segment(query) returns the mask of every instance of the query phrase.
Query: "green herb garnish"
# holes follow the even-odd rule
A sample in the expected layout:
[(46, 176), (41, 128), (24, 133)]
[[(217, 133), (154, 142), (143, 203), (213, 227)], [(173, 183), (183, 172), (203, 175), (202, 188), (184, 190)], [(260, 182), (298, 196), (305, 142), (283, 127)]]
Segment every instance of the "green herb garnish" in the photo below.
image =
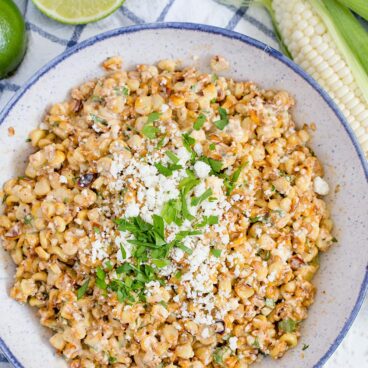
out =
[(278, 323), (278, 328), (282, 330), (287, 333), (293, 332), (296, 330), (297, 322), (290, 318), (288, 318), (283, 320)]
[(229, 120), (228, 117), (227, 112), (224, 108), (220, 107), (219, 108), (218, 110), (220, 115), (220, 120), (215, 121), (214, 123), (217, 128), (221, 130), (222, 130), (229, 124)]
[(153, 112), (149, 114), (147, 119), (147, 123), (151, 123), (159, 119), (161, 115), (161, 113), (157, 112)]
[(204, 201), (212, 195), (212, 189), (210, 188), (200, 195), (200, 196), (192, 198), (191, 203), (192, 206), (196, 206), (203, 202)]
[(206, 121), (206, 116), (202, 113), (200, 113), (195, 121), (193, 126), (194, 130), (195, 130), (199, 131), (202, 127)]
[(155, 163), (155, 166), (159, 173), (167, 177), (171, 176), (175, 170), (183, 169), (181, 165), (173, 164), (168, 164), (168, 166), (164, 166), (163, 164), (159, 163)]
[(107, 285), (105, 280), (106, 276), (106, 275), (102, 268), (100, 267), (99, 266), (96, 270), (96, 277), (97, 275), (96, 282), (96, 286), (102, 290), (106, 290), (107, 289)]
[(304, 351), (308, 349), (309, 347), (309, 345), (307, 344), (303, 344), (302, 351)]
[(33, 216), (29, 214), (27, 214), (24, 218), (24, 223), (28, 225), (31, 224), (32, 220), (33, 220)]
[(159, 129), (154, 126), (153, 127), (153, 122), (148, 122), (143, 126), (142, 133), (143, 135), (150, 139), (152, 139), (156, 138), (157, 134), (159, 131)]
[(255, 337), (255, 339), (252, 344), (252, 346), (253, 346), (258, 349), (260, 349), (260, 345), (259, 342), (258, 337)]
[(210, 253), (217, 258), (219, 258), (221, 256), (222, 250), (220, 249), (211, 248)]
[(84, 295), (86, 292), (88, 288), (90, 279), (88, 277), (87, 279), (77, 291), (77, 300), (81, 299)]
[(114, 90), (116, 95), (119, 96), (128, 96), (130, 92), (128, 88), (125, 86), (122, 86), (118, 87), (114, 87), (113, 90)]
[(270, 298), (266, 298), (265, 303), (266, 306), (270, 308), (274, 308), (275, 306), (275, 302), (274, 300)]
[(96, 115), (91, 113), (90, 116), (92, 121), (96, 123), (99, 123), (103, 125), (107, 125), (107, 120), (99, 117)]
[(166, 151), (165, 154), (169, 157), (173, 164), (177, 164), (179, 162), (179, 158), (171, 151)]
[(124, 245), (120, 244), (120, 249), (122, 257), (122, 259), (126, 259), (127, 257), (126, 251), (123, 246)]

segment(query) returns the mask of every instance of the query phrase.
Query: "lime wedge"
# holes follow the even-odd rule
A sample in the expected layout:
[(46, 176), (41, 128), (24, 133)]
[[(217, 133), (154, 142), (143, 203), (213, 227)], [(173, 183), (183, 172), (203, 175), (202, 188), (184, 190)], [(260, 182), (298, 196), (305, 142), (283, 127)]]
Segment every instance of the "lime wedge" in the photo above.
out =
[(24, 21), (20, 12), (14, 3), (10, 0), (1, 0), (0, 3), (0, 79), (7, 76), (11, 72), (19, 65), (23, 58), (26, 48), (26, 30)]
[(38, 9), (47, 16), (62, 23), (71, 24), (84, 24), (97, 21), (108, 16), (123, 4), (125, 0), (32, 0)]

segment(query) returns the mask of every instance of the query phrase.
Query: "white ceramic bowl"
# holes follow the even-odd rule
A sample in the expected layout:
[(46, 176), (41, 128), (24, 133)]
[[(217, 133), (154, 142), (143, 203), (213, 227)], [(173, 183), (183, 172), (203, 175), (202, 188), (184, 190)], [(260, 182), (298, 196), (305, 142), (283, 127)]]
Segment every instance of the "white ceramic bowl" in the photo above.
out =
[[(368, 188), (367, 183), (368, 171), (365, 159), (350, 128), (327, 94), (314, 81), (292, 62), (276, 51), (259, 42), (242, 35), (222, 29), (208, 26), (178, 23), (167, 23), (123, 28), (102, 34), (83, 42), (43, 67), (14, 97), (0, 115), (0, 183), (23, 172), (29, 148), (25, 142), (28, 132), (40, 122), (47, 106), (64, 99), (71, 88), (102, 73), (100, 66), (102, 60), (108, 56), (120, 54), (128, 68), (140, 63), (153, 63), (163, 58), (181, 59), (186, 65), (194, 63), (203, 70), (208, 69), (210, 55), (219, 54), (225, 56), (231, 62), (231, 70), (225, 74), (235, 78), (253, 80), (268, 88), (286, 89), (295, 96), (297, 103), (294, 113), (298, 124), (315, 122), (318, 128), (313, 138), (312, 147), (324, 164), (327, 179), (332, 189), (328, 201), (336, 227), (335, 234), (339, 241), (329, 252), (322, 257), (321, 268), (315, 280), (318, 290), (315, 303), (310, 310), (309, 318), (303, 323), (301, 343), (278, 361), (263, 360), (257, 367), (321, 367), (342, 340), (359, 310), (367, 287), (367, 248)], [(66, 363), (55, 355), (48, 343), (49, 332), (41, 327), (33, 310), (12, 300), (8, 295), (14, 271), (13, 265), (8, 255), (1, 249), (0, 258), (0, 346), (15, 367), (38, 368), (51, 368), (66, 367)], [(14, 126), (16, 133), (14, 137), (8, 137), (7, 129)], [(309, 349), (302, 353), (302, 343), (309, 344)], [(341, 189), (335, 193), (337, 184)]]

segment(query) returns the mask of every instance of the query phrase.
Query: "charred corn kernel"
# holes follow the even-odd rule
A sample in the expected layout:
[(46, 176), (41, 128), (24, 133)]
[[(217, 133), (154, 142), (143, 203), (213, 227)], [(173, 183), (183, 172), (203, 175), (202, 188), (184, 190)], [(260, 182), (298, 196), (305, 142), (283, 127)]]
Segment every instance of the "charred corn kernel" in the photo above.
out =
[(135, 104), (135, 111), (140, 114), (142, 115), (146, 115), (150, 113), (152, 110), (152, 97), (150, 96), (140, 96), (136, 99)]
[(46, 260), (47, 260), (51, 257), (50, 256), (41, 246), (35, 248), (35, 251), (41, 259)]
[(35, 147), (37, 146), (39, 141), (47, 135), (47, 132), (44, 130), (39, 129), (35, 129), (30, 133), (29, 137), (31, 140), (32, 145)]
[(297, 344), (297, 338), (295, 334), (290, 333), (286, 333), (280, 337), (280, 341), (285, 342), (291, 347), (295, 347)]

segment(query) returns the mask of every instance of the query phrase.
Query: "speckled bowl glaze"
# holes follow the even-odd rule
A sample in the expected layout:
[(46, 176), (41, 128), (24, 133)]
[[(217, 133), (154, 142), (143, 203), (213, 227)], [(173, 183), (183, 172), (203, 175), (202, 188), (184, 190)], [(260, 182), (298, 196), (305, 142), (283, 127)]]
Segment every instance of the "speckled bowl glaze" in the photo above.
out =
[[(23, 172), (30, 147), (25, 141), (28, 132), (40, 122), (46, 107), (65, 98), (71, 88), (102, 73), (99, 65), (105, 57), (117, 54), (121, 55), (127, 68), (139, 63), (153, 63), (162, 58), (181, 59), (186, 66), (194, 64), (203, 70), (207, 70), (210, 56), (216, 54), (224, 55), (231, 62), (231, 69), (226, 75), (238, 79), (253, 80), (267, 88), (287, 89), (298, 101), (293, 113), (298, 124), (316, 122), (317, 128), (311, 146), (324, 164), (327, 179), (332, 189), (328, 199), (335, 225), (335, 234), (339, 241), (329, 252), (321, 257), (321, 267), (315, 279), (318, 290), (315, 303), (310, 310), (309, 318), (303, 323), (301, 340), (298, 346), (290, 351), (279, 361), (263, 360), (257, 367), (282, 367), (297, 368), (321, 367), (342, 340), (359, 310), (367, 287), (367, 267), (368, 171), (365, 159), (350, 128), (327, 94), (297, 66), (278, 52), (257, 41), (233, 32), (209, 26), (177, 23), (165, 23), (124, 28), (105, 33), (81, 43), (45, 66), (17, 93), (0, 115), (0, 183)], [(1, 249), (0, 256), (0, 346), (15, 367), (37, 368), (66, 367), (66, 363), (54, 353), (48, 343), (49, 332), (40, 326), (35, 311), (12, 300), (8, 295), (14, 272), (14, 267), (9, 256)], [(16, 134), (12, 137), (8, 136), (8, 127), (14, 127)], [(309, 349), (302, 353), (303, 343), (309, 344)], [(340, 190), (335, 190), (339, 184)]]

